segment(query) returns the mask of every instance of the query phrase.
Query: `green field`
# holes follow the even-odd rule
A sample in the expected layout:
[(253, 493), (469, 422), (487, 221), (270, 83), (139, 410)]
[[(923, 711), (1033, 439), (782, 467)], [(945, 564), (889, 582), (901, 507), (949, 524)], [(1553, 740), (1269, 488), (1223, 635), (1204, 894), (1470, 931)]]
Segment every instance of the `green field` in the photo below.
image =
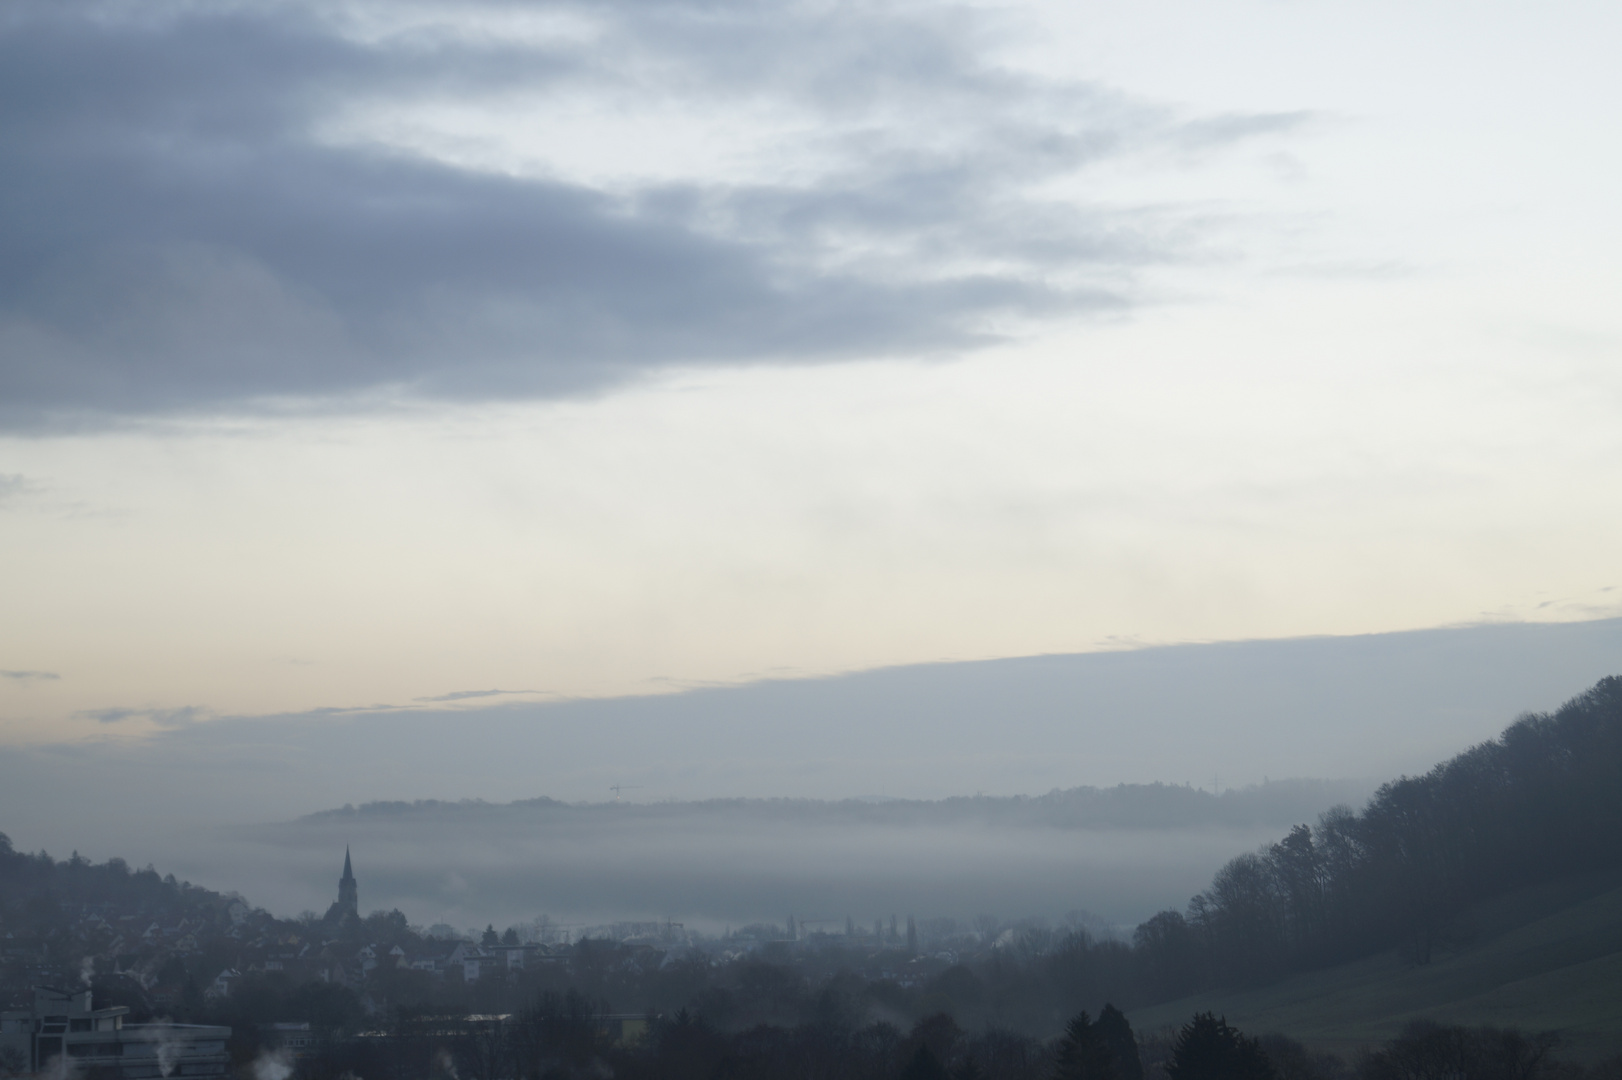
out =
[(1151, 1031), (1184, 1023), (1196, 1011), (1212, 1010), (1249, 1033), (1281, 1032), (1315, 1047), (1347, 1055), (1391, 1038), (1406, 1021), (1421, 1017), (1454, 1024), (1512, 1026), (1534, 1031), (1555, 1030), (1562, 1034), (1562, 1056), (1589, 1061), (1622, 1053), (1622, 878), (1611, 875), (1568, 880), (1523, 890), (1471, 908), (1450, 931), (1451, 944), (1424, 967), (1404, 961), (1394, 952), (1246, 990), (1213, 991), (1137, 1011), (1130, 1018), (1138, 1030)]

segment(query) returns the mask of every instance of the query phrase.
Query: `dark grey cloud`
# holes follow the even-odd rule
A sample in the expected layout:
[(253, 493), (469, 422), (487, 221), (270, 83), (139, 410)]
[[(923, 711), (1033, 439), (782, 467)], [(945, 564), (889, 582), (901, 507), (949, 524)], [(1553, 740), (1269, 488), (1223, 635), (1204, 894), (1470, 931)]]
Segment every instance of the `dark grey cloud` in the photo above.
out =
[[(1044, 83), (983, 63), (964, 17), (758, 8), (745, 2), (523, 5), (591, 23), (590, 43), (537, 42), (427, 29), (363, 35), (345, 7), (56, 4), (9, 11), (0, 32), (0, 425), (23, 426), (280, 399), (331, 399), (386, 386), (421, 395), (470, 398), (578, 393), (669, 363), (789, 362), (960, 350), (994, 339), (1011, 322), (1127, 306), (1135, 268), (1177, 257), (1189, 240), (1176, 214), (1106, 212), (1025, 194), (1028, 184), (1151, 141), (1232, 142), (1294, 122), (1266, 117), (1187, 121), (1093, 86)], [(747, 94), (824, 119), (845, 166), (800, 182), (646, 182), (629, 191), (461, 168), (382, 147), (323, 139), (320, 125), (354, 103), (465, 99), (515, 92), (615, 95), (700, 109)], [(890, 122), (840, 126), (881, 104)]]

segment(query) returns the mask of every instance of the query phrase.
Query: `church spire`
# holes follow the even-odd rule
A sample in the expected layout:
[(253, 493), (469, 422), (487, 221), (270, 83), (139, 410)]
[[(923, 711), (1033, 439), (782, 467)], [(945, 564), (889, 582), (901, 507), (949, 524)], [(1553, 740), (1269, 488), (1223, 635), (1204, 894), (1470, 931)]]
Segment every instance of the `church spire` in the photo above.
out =
[(339, 883), (339, 897), (334, 907), (340, 915), (347, 914), (358, 917), (358, 885), (353, 874), (349, 849), (347, 844), (343, 873)]

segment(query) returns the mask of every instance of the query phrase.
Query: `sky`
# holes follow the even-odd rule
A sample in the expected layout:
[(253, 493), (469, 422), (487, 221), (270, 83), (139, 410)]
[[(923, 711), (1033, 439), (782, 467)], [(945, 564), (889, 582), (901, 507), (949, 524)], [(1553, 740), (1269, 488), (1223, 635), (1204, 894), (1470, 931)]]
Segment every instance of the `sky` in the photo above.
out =
[[(475, 714), (951, 662), (1522, 623), (1574, 623), (1622, 616), (1622, 335), (1618, 35), (1616, 4), (1032, 3), (186, 3), (12, 5), (0, 22), (0, 748), (88, 746), (119, 754), (216, 723), (315, 726), (355, 713), (436, 717), (447, 740)], [(1483, 710), (1484, 731), (1582, 690), (1587, 681)], [(1146, 747), (1119, 778), (1145, 778)]]

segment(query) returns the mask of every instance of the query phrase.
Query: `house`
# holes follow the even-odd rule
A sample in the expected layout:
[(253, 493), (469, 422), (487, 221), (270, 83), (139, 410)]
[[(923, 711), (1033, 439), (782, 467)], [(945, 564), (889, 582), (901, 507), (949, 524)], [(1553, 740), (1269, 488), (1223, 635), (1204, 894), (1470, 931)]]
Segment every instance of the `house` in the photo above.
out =
[(483, 951), (490, 955), (493, 963), (509, 970), (521, 970), (534, 967), (543, 960), (549, 958), (550, 952), (545, 946), (534, 943), (512, 945), (504, 944), (484, 947)]
[(431, 973), (442, 977), (448, 965), (449, 949), (443, 945), (435, 946), (431, 944), (427, 950), (403, 958), (400, 962), (400, 967)]
[(221, 999), (229, 996), (233, 986), (241, 977), (241, 973), (233, 968), (226, 968), (220, 973), (205, 992), (205, 997), (212, 999)]
[(445, 966), (447, 970), (461, 969), (464, 981), (477, 982), (482, 972), (494, 965), (494, 957), (481, 947), (471, 942), (464, 941), (457, 943), (445, 960)]

